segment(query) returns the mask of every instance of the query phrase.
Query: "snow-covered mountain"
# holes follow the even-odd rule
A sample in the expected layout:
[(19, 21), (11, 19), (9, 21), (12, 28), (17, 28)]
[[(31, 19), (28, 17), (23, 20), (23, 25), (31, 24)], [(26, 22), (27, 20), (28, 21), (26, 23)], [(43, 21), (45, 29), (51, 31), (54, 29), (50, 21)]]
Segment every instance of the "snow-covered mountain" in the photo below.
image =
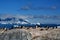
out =
[(17, 23), (22, 24), (30, 24), (28, 21), (28, 20), (20, 18), (10, 17), (12, 18), (6, 18), (2, 19), (4, 18), (0, 18), (0, 23), (16, 23), (19, 24)]

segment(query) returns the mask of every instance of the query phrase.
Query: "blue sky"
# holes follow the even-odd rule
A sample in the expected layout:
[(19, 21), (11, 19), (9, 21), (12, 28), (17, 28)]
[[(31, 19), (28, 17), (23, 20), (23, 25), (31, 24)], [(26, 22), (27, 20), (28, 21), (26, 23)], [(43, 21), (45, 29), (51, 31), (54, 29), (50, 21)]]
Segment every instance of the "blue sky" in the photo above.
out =
[[(7, 14), (17, 15), (15, 14), (23, 15), (32, 15), (35, 16), (33, 15), (37, 16), (35, 15), (39, 16), (42, 15), (40, 16), (44, 15), (45, 17), (45, 15), (52, 16), (50, 15), (55, 16), (60, 16), (60, 0), (0, 0), (0, 14), (4, 14), (2, 15)], [(60, 18), (58, 19), (55, 19), (55, 22), (54, 19), (44, 19), (36, 18), (37, 19), (34, 18), (32, 22), (34, 22), (39, 19), (38, 23), (39, 22), (44, 23), (42, 22), (46, 23), (50, 23), (49, 22), (48, 20), (52, 21), (50, 22), (53, 23), (60, 23), (60, 20), (59, 22)], [(30, 20), (32, 20), (31, 18)]]

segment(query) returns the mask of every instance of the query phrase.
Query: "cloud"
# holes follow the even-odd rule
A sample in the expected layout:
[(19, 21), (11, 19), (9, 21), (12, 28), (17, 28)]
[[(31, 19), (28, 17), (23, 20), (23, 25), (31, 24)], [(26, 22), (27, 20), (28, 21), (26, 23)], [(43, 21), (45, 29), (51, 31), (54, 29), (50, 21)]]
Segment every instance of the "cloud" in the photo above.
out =
[(31, 9), (27, 6), (24, 6), (19, 9), (23, 10), (27, 10)]
[(21, 7), (20, 9), (23, 10), (30, 10), (32, 6), (32, 3), (30, 2), (28, 2), (27, 5)]
[(51, 9), (57, 9), (57, 7), (56, 6), (52, 6)]
[(56, 8), (56, 6), (52, 6), (50, 7), (35, 7), (34, 9), (34, 7), (31, 9), (36, 10), (55, 10)]
[(39, 6), (39, 7), (28, 6), (24, 6), (19, 9), (21, 10), (56, 10), (58, 8), (55, 6), (43, 7)]
[(35, 16), (32, 18), (37, 18), (48, 19), (59, 19), (60, 21), (60, 16), (55, 16), (57, 15), (51, 16), (46, 16), (48, 15), (44, 16), (46, 15), (41, 16), (43, 15), (39, 16)]
[(25, 17), (25, 15), (21, 16), (23, 15), (19, 16), (19, 18), (28, 19), (34, 19), (38, 18), (43, 19), (56, 19), (60, 20), (60, 16), (56, 15), (51, 16), (47, 15), (39, 15), (41, 16), (35, 15), (37, 16), (33, 15), (29, 15), (31, 16), (26, 15)]
[(7, 18), (12, 18), (13, 17), (25, 19), (34, 19), (38, 18), (43, 19), (56, 19), (60, 20), (60, 16), (56, 15), (51, 16), (47, 15), (39, 15), (41, 16), (35, 15), (37, 16), (33, 15), (23, 15), (17, 14), (19, 15), (1, 15), (0, 17), (4, 19)]

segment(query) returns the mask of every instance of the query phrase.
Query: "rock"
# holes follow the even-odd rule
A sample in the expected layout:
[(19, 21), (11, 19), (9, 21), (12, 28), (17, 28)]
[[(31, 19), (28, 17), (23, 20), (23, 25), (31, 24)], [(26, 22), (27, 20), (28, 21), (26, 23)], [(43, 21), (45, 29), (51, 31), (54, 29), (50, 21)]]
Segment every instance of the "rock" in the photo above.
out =
[[(45, 31), (34, 30), (30, 30), (20, 29), (11, 29), (13, 30), (8, 30), (2, 33), (2, 35), (0, 32), (0, 40), (60, 40), (60, 29), (57, 29)], [(33, 36), (34, 34), (35, 32), (35, 36)], [(1, 31), (1, 30), (0, 29), (0, 31)], [(38, 35), (39, 34), (41, 35)]]
[(49, 31), (51, 32), (44, 35), (40, 36), (38, 36), (35, 37), (31, 40), (60, 40), (60, 29), (56, 30)]
[(32, 37), (30, 33), (25, 31), (26, 30), (22, 30), (18, 29), (20, 30), (14, 29), (13, 30), (9, 30), (7, 31), (2, 34), (0, 34), (0, 40), (31, 40)]

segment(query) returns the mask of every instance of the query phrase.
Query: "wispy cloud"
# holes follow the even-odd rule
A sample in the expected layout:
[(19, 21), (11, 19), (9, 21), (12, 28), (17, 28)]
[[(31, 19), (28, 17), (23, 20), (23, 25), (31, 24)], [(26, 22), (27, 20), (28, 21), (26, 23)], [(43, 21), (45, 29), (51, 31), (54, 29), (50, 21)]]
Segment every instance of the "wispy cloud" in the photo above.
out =
[(24, 6), (19, 9), (21, 10), (56, 10), (58, 8), (56, 6), (52, 6), (46, 7), (39, 7), (41, 6), (37, 7), (28, 6)]
[(27, 6), (24, 6), (19, 9), (24, 10), (29, 10), (31, 8)]
[(50, 7), (53, 9), (57, 9), (57, 7), (55, 6)]
[(35, 18), (46, 19), (56, 19), (60, 20), (60, 16), (55, 16), (57, 15), (52, 16), (42, 15), (38, 16), (34, 16), (30, 18)]
[(56, 19), (60, 20), (60, 16), (56, 15), (51, 16), (47, 15), (39, 15), (41, 16), (35, 15), (37, 16), (33, 15), (1, 15), (0, 17), (5, 18), (9, 17), (13, 17), (25, 19), (34, 19), (38, 18), (43, 19)]
[(23, 15), (19, 15), (21, 16), (15, 16), (23, 19), (34, 19), (38, 18), (43, 19), (56, 19), (60, 20), (60, 16), (56, 15), (51, 16), (47, 15), (39, 15), (41, 16), (35, 15), (37, 16), (33, 15), (29, 15), (31, 16), (25, 15), (27, 16)]

